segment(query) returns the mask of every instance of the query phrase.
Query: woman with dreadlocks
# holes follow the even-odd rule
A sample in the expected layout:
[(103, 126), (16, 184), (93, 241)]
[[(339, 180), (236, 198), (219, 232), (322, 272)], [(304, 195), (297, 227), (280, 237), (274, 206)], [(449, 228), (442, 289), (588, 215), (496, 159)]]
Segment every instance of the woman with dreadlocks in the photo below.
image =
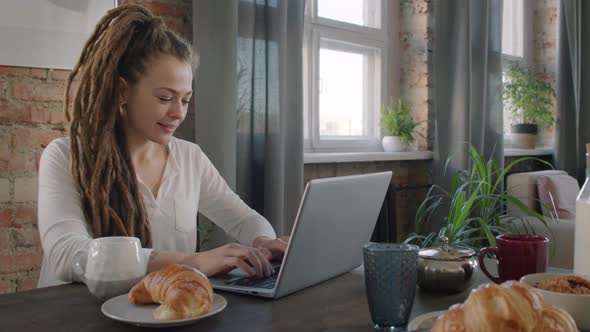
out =
[[(110, 11), (101, 19), (92, 35), (85, 45), (78, 62), (67, 79), (64, 105), (66, 117), (70, 124), (69, 137), (57, 139), (48, 145), (41, 158), (39, 170), (39, 227), (44, 253), (39, 286), (45, 286), (79, 280), (73, 272), (72, 258), (76, 252), (87, 249), (92, 239), (109, 236), (132, 236), (141, 239), (146, 273), (174, 263), (189, 264), (209, 276), (239, 267), (251, 275), (267, 276), (273, 273), (269, 258), (284, 253), (288, 238), (277, 239), (273, 229), (266, 219), (247, 206), (228, 186), (198, 145), (172, 137), (174, 131), (184, 119), (192, 93), (192, 78), (198, 61), (189, 44), (164, 26), (163, 21), (141, 6), (123, 5)], [(195, 253), (197, 210), (213, 221), (242, 244), (233, 243), (208, 251)], [(71, 89), (75, 89), (72, 106), (68, 104)], [(78, 86), (71, 84), (78, 78)]]

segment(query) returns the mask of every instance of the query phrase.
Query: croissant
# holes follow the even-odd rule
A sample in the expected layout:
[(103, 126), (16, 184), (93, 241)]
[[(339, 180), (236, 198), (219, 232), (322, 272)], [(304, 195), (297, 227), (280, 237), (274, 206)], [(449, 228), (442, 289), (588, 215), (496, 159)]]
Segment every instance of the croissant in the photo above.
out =
[(556, 332), (577, 331), (577, 327), (575, 322), (569, 314), (563, 309), (554, 305), (548, 304), (544, 304), (542, 312), (542, 320), (535, 328), (535, 332)]
[(209, 311), (213, 300), (213, 291), (210, 283), (207, 277), (199, 271), (189, 266), (174, 264), (160, 270), (150, 273), (131, 289), (128, 295), (129, 302), (133, 304), (146, 304), (157, 303), (161, 304), (153, 313), (153, 317), (158, 320), (168, 320), (183, 319), (195, 317), (205, 314)]
[(517, 332), (577, 332), (576, 324), (571, 316), (564, 310), (558, 307), (543, 303), (542, 295), (535, 289), (525, 284), (514, 281), (508, 281), (501, 285), (489, 284), (484, 285), (473, 291), (463, 305), (452, 306), (449, 311), (435, 321), (432, 332), (483, 332), (494, 331)]
[(537, 322), (541, 317), (542, 301), (542, 297), (540, 293), (534, 289), (524, 284), (513, 282), (507, 282), (501, 285), (487, 284), (474, 291), (465, 302), (465, 316), (470, 318), (465, 320), (466, 330), (471, 331), (491, 332), (494, 331), (533, 331)]
[(449, 308), (449, 311), (444, 315), (444, 319), (437, 319), (431, 331), (446, 332), (466, 332), (464, 321), (464, 306), (460, 303)]

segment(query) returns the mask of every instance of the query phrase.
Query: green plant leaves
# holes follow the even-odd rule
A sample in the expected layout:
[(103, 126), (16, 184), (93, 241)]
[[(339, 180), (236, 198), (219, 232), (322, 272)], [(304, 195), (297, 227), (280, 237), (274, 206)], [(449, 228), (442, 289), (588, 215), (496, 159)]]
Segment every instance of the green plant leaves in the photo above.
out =
[[(479, 249), (483, 244), (495, 245), (495, 236), (504, 233), (530, 233), (534, 231), (523, 217), (505, 215), (506, 204), (510, 203), (518, 209), (525, 215), (531, 216), (540, 221), (549, 228), (547, 222), (543, 216), (509, 194), (501, 187), (507, 173), (518, 163), (529, 160), (534, 160), (550, 166), (546, 161), (531, 157), (520, 158), (508, 164), (504, 169), (500, 169), (497, 163), (491, 158), (487, 160), (470, 144), (467, 149), (467, 153), (470, 163), (470, 170), (457, 170), (451, 179), (451, 193), (444, 190), (440, 186), (434, 185), (428, 191), (425, 199), (418, 209), (416, 216), (416, 232), (412, 234), (406, 239), (405, 243), (415, 242), (423, 246), (439, 245), (439, 236), (443, 235), (447, 237), (450, 245), (463, 245)], [(423, 234), (422, 230), (425, 224), (429, 222), (434, 212), (441, 207), (448, 207), (448, 214), (445, 219), (445, 223), (437, 233)]]
[(384, 131), (384, 136), (399, 136), (402, 142), (406, 144), (413, 141), (412, 133), (416, 126), (422, 122), (414, 122), (410, 115), (410, 108), (404, 105), (400, 98), (396, 106), (392, 97), (390, 101), (386, 108), (383, 104), (381, 118), (381, 125)]
[(509, 81), (503, 85), (503, 97), (505, 105), (512, 114), (513, 119), (519, 123), (530, 123), (551, 128), (555, 121), (553, 111), (553, 98), (555, 94), (554, 90), (550, 84), (538, 78), (528, 69), (517, 65), (510, 70), (509, 75)]

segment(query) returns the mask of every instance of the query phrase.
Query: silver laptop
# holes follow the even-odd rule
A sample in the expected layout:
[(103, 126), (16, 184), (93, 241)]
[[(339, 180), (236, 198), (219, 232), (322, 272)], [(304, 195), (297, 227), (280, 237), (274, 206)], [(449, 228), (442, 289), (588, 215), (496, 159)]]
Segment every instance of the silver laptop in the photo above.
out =
[(362, 246), (369, 241), (376, 223), (386, 192), (392, 176), (392, 172), (379, 173), (318, 179), (309, 181), (305, 189), (291, 234), (291, 238), (280, 267), (275, 267), (275, 274), (266, 278), (249, 277), (240, 269), (236, 269), (229, 273), (211, 278), (211, 283), (215, 289), (242, 293), (271, 298), (278, 298), (321, 282), (349, 271), (361, 265), (362, 261)]

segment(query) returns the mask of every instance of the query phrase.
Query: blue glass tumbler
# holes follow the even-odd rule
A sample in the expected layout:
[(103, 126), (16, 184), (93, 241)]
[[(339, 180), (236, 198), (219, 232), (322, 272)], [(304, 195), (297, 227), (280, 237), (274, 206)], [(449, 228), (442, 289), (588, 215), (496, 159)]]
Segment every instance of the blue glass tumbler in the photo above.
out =
[(375, 330), (384, 331), (404, 331), (410, 317), (416, 290), (418, 254), (419, 247), (415, 245), (387, 243), (374, 243), (370, 242), (363, 247), (364, 260), (365, 282), (368, 303)]

